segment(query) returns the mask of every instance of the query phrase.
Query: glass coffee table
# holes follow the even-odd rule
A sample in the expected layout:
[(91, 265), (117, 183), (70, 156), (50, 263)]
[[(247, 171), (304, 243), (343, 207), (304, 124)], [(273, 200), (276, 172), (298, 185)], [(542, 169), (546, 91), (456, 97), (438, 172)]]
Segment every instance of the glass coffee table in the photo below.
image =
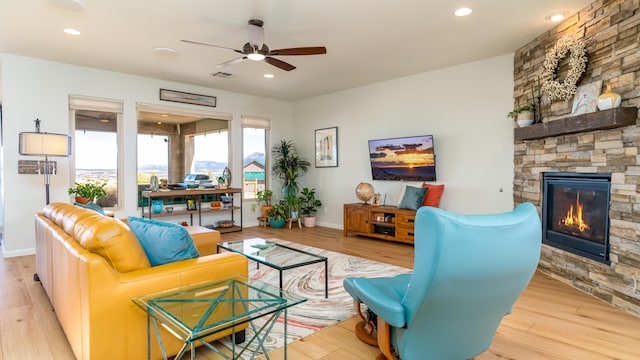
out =
[(250, 259), (260, 264), (266, 265), (279, 271), (279, 284), (281, 290), (283, 287), (283, 271), (308, 265), (324, 262), (325, 272), (325, 298), (328, 298), (328, 262), (326, 257), (307, 252), (284, 245), (258, 238), (254, 238), (231, 242), (222, 242), (217, 244), (217, 252), (221, 249), (241, 254)]
[[(178, 360), (190, 349), (191, 359), (195, 359), (195, 348), (198, 341), (226, 359), (240, 359), (243, 354), (249, 354), (251, 359), (259, 355), (258, 350), (262, 351), (266, 359), (270, 359), (264, 343), (280, 315), (283, 314), (283, 326), (285, 340), (287, 335), (287, 308), (305, 302), (307, 299), (256, 280), (250, 280), (240, 275), (232, 277), (204, 282), (155, 293), (132, 299), (134, 303), (147, 312), (148, 324), (148, 358), (151, 359), (151, 327), (153, 326), (164, 360), (168, 359), (159, 330), (159, 325), (169, 330), (173, 335), (185, 342), (173, 360)], [(204, 339), (206, 337), (228, 329), (234, 329), (231, 339), (231, 357)], [(235, 330), (242, 331), (244, 323), (252, 330), (243, 344), (236, 345)], [(264, 323), (254, 324), (254, 320), (264, 318)], [(287, 358), (286, 339), (284, 345), (284, 358)], [(255, 344), (255, 351), (247, 349), (251, 344)]]

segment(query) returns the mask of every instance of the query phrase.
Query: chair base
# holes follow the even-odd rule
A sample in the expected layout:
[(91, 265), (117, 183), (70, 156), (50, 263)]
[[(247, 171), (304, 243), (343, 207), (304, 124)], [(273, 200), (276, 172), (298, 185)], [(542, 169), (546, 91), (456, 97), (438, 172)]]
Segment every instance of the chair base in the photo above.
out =
[(378, 346), (377, 335), (373, 334), (373, 331), (369, 331), (367, 328), (367, 324), (365, 321), (361, 321), (356, 324), (355, 328), (355, 332), (358, 339), (367, 344), (373, 346)]

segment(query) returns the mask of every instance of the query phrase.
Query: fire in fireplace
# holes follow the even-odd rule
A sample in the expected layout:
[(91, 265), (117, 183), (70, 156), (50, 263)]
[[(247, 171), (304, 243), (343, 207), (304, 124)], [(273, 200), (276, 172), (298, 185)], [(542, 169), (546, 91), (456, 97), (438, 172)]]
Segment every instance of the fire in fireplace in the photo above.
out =
[(543, 205), (542, 209), (543, 237), (543, 243), (589, 258), (605, 263), (609, 263), (609, 226), (610, 174), (560, 173), (544, 173), (543, 178)]

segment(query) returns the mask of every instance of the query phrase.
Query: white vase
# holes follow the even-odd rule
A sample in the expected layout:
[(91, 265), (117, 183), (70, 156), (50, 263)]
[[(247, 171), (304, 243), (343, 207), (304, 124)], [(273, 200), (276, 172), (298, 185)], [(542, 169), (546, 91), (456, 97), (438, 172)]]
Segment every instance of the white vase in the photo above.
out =
[(608, 83), (605, 92), (602, 93), (598, 98), (597, 102), (597, 106), (599, 110), (606, 110), (619, 107), (621, 103), (621, 96), (613, 91), (610, 83)]
[(531, 125), (534, 121), (533, 116), (533, 112), (529, 111), (523, 111), (517, 115), (517, 122), (519, 127), (525, 127)]

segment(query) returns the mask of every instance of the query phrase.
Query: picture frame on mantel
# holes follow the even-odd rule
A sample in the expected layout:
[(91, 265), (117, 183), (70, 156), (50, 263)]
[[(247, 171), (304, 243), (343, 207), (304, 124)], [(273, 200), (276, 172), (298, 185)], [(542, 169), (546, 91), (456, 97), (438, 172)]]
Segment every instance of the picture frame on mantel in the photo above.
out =
[(213, 96), (204, 95), (196, 94), (165, 89), (161, 89), (159, 94), (160, 100), (183, 103), (212, 107), (216, 107), (217, 103), (217, 98)]
[(338, 167), (338, 160), (337, 127), (330, 127), (332, 128), (316, 129), (315, 132), (315, 164), (316, 168), (329, 167)]
[(597, 109), (597, 101), (601, 91), (602, 85), (602, 80), (583, 85), (578, 87), (574, 96), (574, 100), (571, 115), (577, 115), (595, 112)]

